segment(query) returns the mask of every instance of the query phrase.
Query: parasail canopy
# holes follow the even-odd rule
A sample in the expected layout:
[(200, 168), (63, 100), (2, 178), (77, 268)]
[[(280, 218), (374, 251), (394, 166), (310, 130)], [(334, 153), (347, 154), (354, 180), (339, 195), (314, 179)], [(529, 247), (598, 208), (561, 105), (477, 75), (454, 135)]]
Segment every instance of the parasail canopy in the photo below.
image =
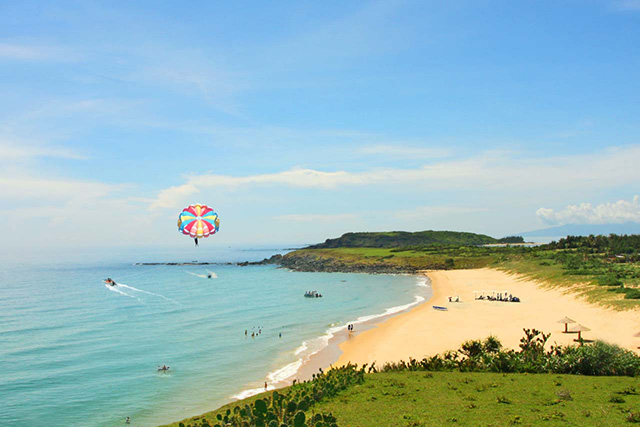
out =
[(197, 203), (186, 208), (180, 213), (177, 224), (179, 232), (183, 234), (188, 235), (192, 238), (205, 238), (218, 232), (220, 220), (218, 216), (210, 206)]

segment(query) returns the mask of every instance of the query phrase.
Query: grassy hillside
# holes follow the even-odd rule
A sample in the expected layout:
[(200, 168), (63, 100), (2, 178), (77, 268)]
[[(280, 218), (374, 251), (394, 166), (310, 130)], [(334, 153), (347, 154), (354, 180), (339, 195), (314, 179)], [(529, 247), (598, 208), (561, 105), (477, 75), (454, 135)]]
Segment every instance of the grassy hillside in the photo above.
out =
[(490, 236), (466, 232), (444, 231), (436, 231), (431, 230), (419, 232), (405, 232), (401, 231), (385, 232), (369, 232), (347, 233), (336, 239), (328, 239), (323, 243), (308, 247), (314, 249), (339, 248), (354, 248), (358, 247), (369, 248), (394, 248), (408, 246), (449, 245), (477, 245), (501, 243), (519, 243), (524, 241), (521, 237), (510, 237), (502, 239), (496, 239)]
[(341, 393), (335, 398), (317, 405), (316, 411), (330, 412), (337, 418), (340, 426), (402, 427), (415, 426), (504, 426), (515, 425), (584, 426), (625, 425), (630, 412), (640, 409), (640, 397), (636, 394), (624, 394), (625, 390), (632, 393), (640, 389), (640, 382), (637, 378), (587, 377), (566, 375), (441, 372), (387, 372), (367, 375), (365, 382)]
[(536, 330), (525, 329), (519, 350), (503, 348), (496, 337), (467, 341), (457, 350), (415, 360), (386, 364), (381, 368), (349, 365), (316, 374), (311, 380), (228, 405), (212, 412), (170, 425), (174, 427), (294, 427), (437, 426), (451, 424), (473, 426), (501, 426), (514, 424), (537, 425), (542, 422), (552, 425), (619, 425), (624, 422), (640, 422), (640, 355), (604, 342), (545, 348), (550, 335)]
[(459, 245), (440, 246), (431, 245), (391, 248), (341, 248), (305, 249), (292, 252), (284, 256), (280, 262), (283, 266), (303, 271), (341, 271), (379, 273), (400, 272), (415, 272), (419, 270), (442, 269), (463, 269), (489, 267), (496, 268), (525, 275), (553, 287), (565, 287), (585, 297), (590, 301), (619, 309), (637, 308), (640, 304), (640, 236), (611, 236), (570, 237), (540, 247), (494, 247)]
[[(407, 427), (452, 425), (457, 426), (506, 426), (510, 425), (587, 426), (626, 425), (631, 412), (638, 412), (640, 405), (640, 379), (628, 377), (594, 377), (571, 375), (444, 372), (383, 372), (365, 375), (364, 383), (355, 385), (316, 405), (312, 411), (308, 411), (307, 418), (314, 413), (332, 413), (340, 427)], [(213, 426), (217, 423), (216, 414), (223, 415), (237, 405), (241, 406), (272, 395), (269, 391), (244, 401), (225, 406), (216, 411), (181, 422), (186, 425), (201, 426), (204, 418)], [(172, 423), (170, 427), (179, 427), (179, 423)], [(635, 419), (640, 423), (640, 413)]]

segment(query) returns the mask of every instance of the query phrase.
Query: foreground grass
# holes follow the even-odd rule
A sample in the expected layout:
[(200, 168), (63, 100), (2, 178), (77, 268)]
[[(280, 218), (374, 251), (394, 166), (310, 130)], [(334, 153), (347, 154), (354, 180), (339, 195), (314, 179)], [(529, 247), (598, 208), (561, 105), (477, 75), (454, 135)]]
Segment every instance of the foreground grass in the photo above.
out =
[[(628, 418), (630, 413), (640, 411), (640, 379), (628, 377), (592, 377), (573, 375), (531, 374), (468, 373), (460, 372), (383, 372), (367, 375), (364, 384), (353, 386), (332, 399), (319, 402), (308, 415), (314, 412), (332, 412), (341, 427), (383, 427), (454, 426), (507, 426), (512, 425), (535, 426), (604, 426), (629, 424)], [(228, 405), (203, 415), (182, 421), (186, 425), (200, 425), (205, 418), (214, 426), (216, 422), (215, 415), (240, 404), (251, 403), (262, 396), (272, 394), (268, 393)], [(178, 421), (167, 426), (179, 427)]]
[(627, 425), (629, 413), (640, 410), (640, 397), (635, 390), (640, 391), (640, 382), (637, 378), (621, 377), (589, 377), (570, 375), (469, 373), (453, 372), (392, 372), (367, 375), (365, 383), (352, 387), (330, 401), (322, 402), (315, 407), (316, 411), (332, 412), (337, 419), (340, 426), (403, 427), (416, 426), (506, 426), (511, 425), (590, 426)]

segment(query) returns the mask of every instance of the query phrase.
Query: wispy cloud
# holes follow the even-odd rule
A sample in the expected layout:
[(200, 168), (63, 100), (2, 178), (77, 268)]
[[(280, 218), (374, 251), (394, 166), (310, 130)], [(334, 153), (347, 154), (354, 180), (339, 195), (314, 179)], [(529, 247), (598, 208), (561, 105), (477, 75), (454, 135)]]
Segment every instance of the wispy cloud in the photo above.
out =
[(292, 214), (275, 216), (274, 219), (279, 221), (290, 222), (320, 222), (324, 223), (329, 222), (333, 222), (348, 221), (357, 219), (358, 215), (354, 214), (347, 213), (343, 214)]
[(45, 177), (23, 176), (11, 177), (5, 176), (0, 176), (0, 200), (36, 200), (40, 202), (43, 200), (55, 200), (68, 201), (74, 199), (85, 200), (103, 198), (124, 187), (119, 185), (113, 185), (97, 182), (68, 179), (60, 179)]
[(441, 148), (422, 147), (384, 144), (378, 144), (362, 147), (360, 150), (361, 153), (369, 155), (379, 155), (396, 158), (411, 158), (415, 159), (434, 158), (441, 158), (449, 155), (451, 151)]
[(609, 202), (594, 206), (590, 203), (582, 203), (578, 205), (570, 205), (563, 209), (558, 211), (547, 208), (540, 208), (536, 213), (537, 217), (545, 222), (551, 224), (607, 224), (633, 222), (640, 222), (640, 196), (636, 195), (632, 200), (620, 200), (613, 203)]
[(59, 146), (30, 144), (23, 141), (8, 141), (0, 138), (0, 162), (39, 157), (57, 158), (81, 160), (86, 158), (86, 157), (68, 148)]
[(421, 206), (413, 209), (394, 212), (393, 216), (398, 219), (405, 220), (423, 219), (432, 217), (453, 215), (462, 214), (482, 212), (487, 212), (488, 208), (475, 207), (453, 206)]
[(567, 190), (585, 188), (606, 188), (632, 182), (640, 182), (640, 169), (636, 167), (640, 160), (640, 146), (629, 146), (583, 155), (540, 158), (523, 158), (510, 153), (490, 152), (468, 159), (436, 162), (419, 168), (403, 169), (379, 169), (361, 172), (339, 171), (323, 171), (312, 169), (296, 168), (280, 172), (242, 176), (207, 174), (191, 176), (179, 192), (173, 188), (161, 191), (157, 200), (165, 207), (176, 207), (183, 201), (171, 196), (182, 196), (184, 191), (194, 192), (201, 189), (212, 188), (220, 189), (259, 186), (275, 186), (327, 190), (333, 190), (341, 187), (364, 186), (390, 186), (412, 184), (415, 189), (441, 190), (448, 189), (507, 191), (545, 191), (549, 188)]
[(77, 53), (60, 47), (6, 42), (0, 42), (0, 59), (20, 61), (48, 61), (63, 62), (74, 61), (78, 59)]
[(628, 11), (640, 11), (640, 0), (619, 0), (614, 3), (614, 7), (619, 10)]

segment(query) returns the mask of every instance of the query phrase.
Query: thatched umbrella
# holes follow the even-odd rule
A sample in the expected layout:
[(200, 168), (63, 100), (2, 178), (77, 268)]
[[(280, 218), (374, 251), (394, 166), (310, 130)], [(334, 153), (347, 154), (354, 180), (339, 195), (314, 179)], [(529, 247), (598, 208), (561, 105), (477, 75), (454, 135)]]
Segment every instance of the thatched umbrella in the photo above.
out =
[(565, 325), (565, 329), (564, 333), (568, 333), (568, 324), (571, 323), (576, 323), (575, 321), (567, 317), (563, 317), (565, 318), (558, 320), (557, 323), (564, 323)]
[(581, 332), (586, 331), (590, 331), (590, 329), (585, 326), (578, 324), (577, 326), (573, 327), (572, 328), (571, 332), (578, 332), (578, 341), (582, 340), (581, 339)]

